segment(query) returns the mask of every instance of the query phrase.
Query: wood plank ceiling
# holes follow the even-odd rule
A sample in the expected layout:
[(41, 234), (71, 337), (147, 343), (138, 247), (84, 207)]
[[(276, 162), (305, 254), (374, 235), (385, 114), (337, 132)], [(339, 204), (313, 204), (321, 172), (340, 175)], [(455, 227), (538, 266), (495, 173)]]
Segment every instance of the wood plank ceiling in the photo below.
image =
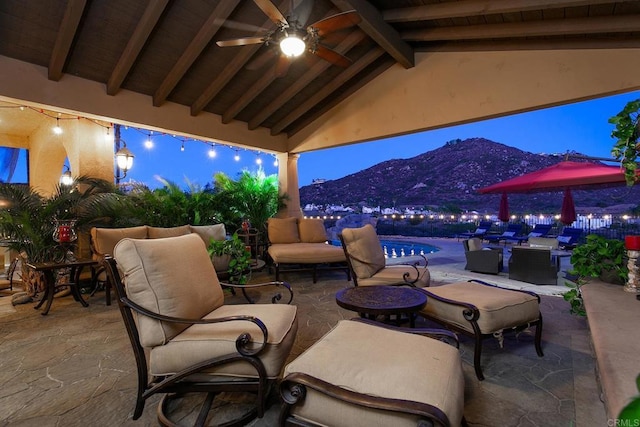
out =
[[(308, 53), (292, 61), (286, 76), (278, 77), (275, 72), (276, 55), (269, 55), (275, 47), (260, 44), (220, 48), (215, 41), (247, 36), (262, 35), (276, 26), (252, 0), (2, 0), (0, 4), (0, 55), (47, 67), (49, 80), (57, 81), (67, 74), (103, 83), (107, 94), (115, 96), (123, 89), (147, 95), (150, 103), (161, 109), (167, 101), (189, 106), (192, 116), (204, 111), (220, 115), (225, 124), (237, 119), (246, 123), (249, 129), (268, 127), (272, 134), (294, 134), (395, 63), (407, 68), (413, 67), (415, 51), (529, 49), (619, 48), (640, 46), (640, 1), (572, 0), (412, 0), (301, 0), (295, 0), (295, 10), (309, 12), (307, 24), (344, 11), (357, 10), (362, 20), (357, 26), (328, 35), (324, 43), (352, 60), (350, 67), (342, 68)], [(290, 13), (290, 0), (273, 0), (285, 17)]]

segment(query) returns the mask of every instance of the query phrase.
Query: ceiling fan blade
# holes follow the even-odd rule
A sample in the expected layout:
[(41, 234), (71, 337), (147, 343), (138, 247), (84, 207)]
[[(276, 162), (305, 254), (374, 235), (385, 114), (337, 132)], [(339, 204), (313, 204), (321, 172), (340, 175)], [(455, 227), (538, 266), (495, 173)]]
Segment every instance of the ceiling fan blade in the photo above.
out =
[(313, 10), (314, 4), (314, 0), (295, 0), (293, 3), (293, 9), (290, 13), (289, 20), (294, 21), (298, 24), (298, 26), (303, 28), (307, 22)]
[(275, 70), (275, 74), (278, 78), (286, 76), (286, 75), (291, 64), (291, 62), (289, 58), (285, 55), (281, 53), (276, 64)]
[(215, 19), (214, 22), (216, 25), (220, 25), (229, 28), (248, 32), (252, 32), (256, 33), (261, 31), (265, 32), (265, 29), (254, 25), (240, 22), (228, 19)]
[(359, 15), (356, 11), (349, 11), (334, 15), (316, 22), (308, 26), (315, 29), (320, 37), (332, 32), (335, 31), (351, 27), (361, 22), (361, 19)]
[(345, 68), (349, 67), (351, 65), (352, 61), (346, 57), (339, 53), (331, 49), (319, 44), (316, 49), (313, 53), (323, 59), (335, 65)]
[(262, 10), (264, 14), (268, 16), (276, 25), (280, 26), (282, 24), (286, 24), (288, 27), (288, 23), (286, 19), (275, 5), (269, 0), (253, 0), (256, 5)]
[(245, 68), (248, 70), (255, 71), (263, 68), (266, 64), (274, 59), (277, 55), (277, 50), (271, 46), (269, 46), (264, 51), (260, 53), (254, 58), (248, 62)]
[(225, 47), (240, 46), (264, 43), (266, 38), (264, 37), (246, 37), (234, 39), (216, 41), (216, 44), (220, 47)]

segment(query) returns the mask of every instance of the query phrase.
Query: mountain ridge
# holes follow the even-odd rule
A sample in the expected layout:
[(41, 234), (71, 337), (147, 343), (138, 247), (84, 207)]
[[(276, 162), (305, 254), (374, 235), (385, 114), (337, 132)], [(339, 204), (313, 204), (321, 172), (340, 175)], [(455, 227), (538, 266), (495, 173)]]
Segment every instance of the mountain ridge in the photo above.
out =
[[(564, 159), (557, 155), (538, 154), (525, 151), (483, 138), (447, 141), (443, 146), (408, 159), (391, 159), (341, 178), (300, 187), (301, 205), (312, 204), (342, 204), (348, 206), (367, 206), (429, 208), (433, 210), (458, 209), (465, 211), (494, 212), (498, 209), (500, 194), (480, 195), (478, 189), (510, 178), (535, 171), (560, 162)], [(636, 205), (640, 197), (640, 185), (630, 188), (622, 186), (590, 190), (574, 190), (573, 195), (577, 207), (606, 207), (616, 205)], [(539, 212), (559, 212), (562, 201), (562, 191), (545, 193), (509, 194), (510, 209), (514, 212), (534, 211)]]

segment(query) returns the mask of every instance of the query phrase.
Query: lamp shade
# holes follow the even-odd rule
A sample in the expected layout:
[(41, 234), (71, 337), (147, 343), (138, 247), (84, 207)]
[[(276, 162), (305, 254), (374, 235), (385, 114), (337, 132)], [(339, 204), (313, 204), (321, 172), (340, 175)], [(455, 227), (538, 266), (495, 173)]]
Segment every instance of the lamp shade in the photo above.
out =
[(305, 51), (306, 47), (305, 43), (300, 37), (295, 34), (291, 35), (288, 35), (280, 41), (280, 48), (284, 55), (291, 57), (297, 57), (301, 55)]
[(132, 152), (125, 147), (121, 147), (116, 153), (115, 156), (117, 165), (121, 170), (126, 171), (130, 170), (133, 164), (134, 154), (133, 156)]

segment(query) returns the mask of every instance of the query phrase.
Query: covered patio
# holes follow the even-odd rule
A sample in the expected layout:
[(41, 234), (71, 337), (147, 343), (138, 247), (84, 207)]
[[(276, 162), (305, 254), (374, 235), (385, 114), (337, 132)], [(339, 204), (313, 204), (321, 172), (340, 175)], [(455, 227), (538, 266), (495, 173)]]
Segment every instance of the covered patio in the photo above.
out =
[[(36, 313), (31, 304), (16, 306), (14, 311), (6, 302), (11, 298), (0, 298), (0, 321), (3, 325), (0, 337), (5, 344), (0, 347), (3, 372), (0, 399), (5, 421), (25, 425), (85, 425), (90, 418), (93, 425), (156, 425), (156, 398), (149, 402), (141, 420), (131, 421), (135, 391), (135, 362), (117, 306), (105, 306), (103, 295), (99, 293), (89, 299), (90, 306), (84, 309), (70, 297), (59, 298), (46, 319)], [(537, 286), (542, 295), (541, 310), (545, 320), (543, 336), (544, 358), (537, 357), (532, 347), (533, 333), (524, 332), (517, 336), (505, 335), (504, 350), (499, 347), (497, 340), (487, 340), (483, 357), (486, 379), (478, 382), (473, 369), (473, 344), (471, 339), (460, 337), (465, 383), (465, 402), (464, 413), (469, 425), (606, 425), (606, 417), (595, 375), (595, 361), (591, 353), (586, 319), (570, 315), (568, 303), (553, 294), (551, 287)], [(330, 330), (338, 320), (353, 317), (354, 313), (340, 308), (335, 302), (335, 292), (351, 285), (341, 272), (333, 272), (314, 285), (308, 274), (288, 273), (285, 278), (291, 283), (295, 293), (294, 302), (299, 308), (300, 326), (290, 359), (299, 354)], [(429, 256), (433, 286), (471, 278), (477, 278), (506, 286), (523, 287), (529, 285), (500, 277), (463, 271), (465, 261), (461, 244), (453, 239), (436, 239), (427, 241), (442, 250)], [(279, 406), (275, 401), (265, 418), (253, 421), (252, 426), (276, 426)], [(232, 417), (245, 408), (233, 399), (221, 413)], [(399, 363), (411, 364), (411, 359), (421, 355), (399, 355)], [(227, 296), (227, 303), (243, 303), (242, 298)], [(252, 277), (257, 281), (268, 279), (266, 272)]]

